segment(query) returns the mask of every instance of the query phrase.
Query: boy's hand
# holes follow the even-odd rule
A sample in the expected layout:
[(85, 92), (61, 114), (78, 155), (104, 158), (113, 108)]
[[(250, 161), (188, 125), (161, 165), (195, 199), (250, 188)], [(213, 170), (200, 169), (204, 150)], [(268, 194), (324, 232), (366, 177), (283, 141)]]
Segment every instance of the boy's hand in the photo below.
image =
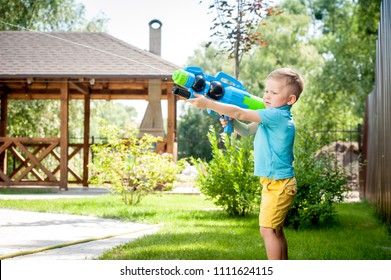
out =
[(227, 119), (222, 116), (220, 119), (219, 118), (221, 124), (223, 128), (227, 126), (228, 122)]
[[(228, 121), (227, 118), (226, 118), (223, 116), (222, 115), (220, 119), (219, 119), (222, 126), (224, 128), (228, 125)], [(232, 118), (229, 118), (230, 121), (232, 121)]]
[(185, 100), (185, 102), (186, 102), (190, 103), (198, 108), (207, 108), (208, 102), (214, 102), (203, 96), (204, 95), (194, 93), (195, 98)]

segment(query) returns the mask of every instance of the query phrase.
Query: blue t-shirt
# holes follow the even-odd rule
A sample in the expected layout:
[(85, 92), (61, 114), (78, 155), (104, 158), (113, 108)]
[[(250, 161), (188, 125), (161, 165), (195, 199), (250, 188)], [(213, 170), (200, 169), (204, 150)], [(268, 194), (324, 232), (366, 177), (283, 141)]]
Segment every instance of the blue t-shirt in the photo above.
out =
[(259, 123), (257, 132), (254, 138), (254, 174), (257, 176), (261, 176), (276, 180), (294, 177), (293, 162), (294, 158), (293, 151), (293, 147), (295, 135), (295, 129), (291, 111), (290, 113), (291, 106), (286, 105), (278, 108), (270, 108), (257, 111), (263, 122)]

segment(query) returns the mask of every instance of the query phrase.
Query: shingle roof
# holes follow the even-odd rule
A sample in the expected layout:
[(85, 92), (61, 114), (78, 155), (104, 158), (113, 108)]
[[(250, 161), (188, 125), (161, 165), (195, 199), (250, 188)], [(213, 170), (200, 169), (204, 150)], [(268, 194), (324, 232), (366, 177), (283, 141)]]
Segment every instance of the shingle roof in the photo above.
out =
[(23, 78), (28, 77), (90, 77), (97, 78), (102, 77), (125, 78), (168, 78), (179, 66), (169, 62), (147, 51), (142, 50), (105, 33), (77, 32), (52, 32), (48, 33), (17, 31), (0, 31), (0, 78), (19, 77)]

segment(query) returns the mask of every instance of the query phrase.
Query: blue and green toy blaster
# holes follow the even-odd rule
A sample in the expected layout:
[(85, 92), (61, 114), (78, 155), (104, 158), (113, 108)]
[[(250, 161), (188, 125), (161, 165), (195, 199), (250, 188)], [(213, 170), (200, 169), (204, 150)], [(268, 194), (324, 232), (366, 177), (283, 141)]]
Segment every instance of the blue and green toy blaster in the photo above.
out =
[[(224, 72), (220, 72), (215, 76), (211, 76), (204, 74), (201, 68), (196, 66), (190, 66), (183, 69), (177, 70), (173, 73), (172, 77), (175, 84), (171, 91), (176, 95), (177, 95), (187, 99), (195, 98), (194, 93), (201, 94), (209, 98), (217, 101), (223, 103), (235, 105), (242, 108), (257, 110), (266, 108), (262, 99), (262, 98), (249, 94), (242, 84), (242, 83)], [(228, 116), (223, 117), (227, 119), (228, 123), (223, 132), (232, 133), (233, 131), (232, 124)], [(215, 112), (208, 110), (208, 113), (220, 118), (222, 117)]]

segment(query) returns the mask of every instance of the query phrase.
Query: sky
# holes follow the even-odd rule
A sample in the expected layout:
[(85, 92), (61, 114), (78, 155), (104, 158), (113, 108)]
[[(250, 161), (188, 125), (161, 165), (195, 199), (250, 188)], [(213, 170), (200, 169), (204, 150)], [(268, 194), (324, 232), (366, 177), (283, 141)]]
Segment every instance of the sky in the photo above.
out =
[(212, 24), (213, 15), (209, 14), (208, 4), (211, 0), (205, 0), (199, 5), (200, 0), (76, 0), (76, 2), (82, 3), (86, 8), (86, 18), (90, 19), (102, 12), (109, 20), (107, 26), (109, 34), (134, 46), (145, 50), (149, 50), (149, 22), (154, 19), (159, 19), (162, 23), (161, 31), (162, 33), (162, 44), (161, 57), (179, 66), (184, 67), (188, 57), (193, 54), (195, 49), (201, 46), (203, 42), (208, 42), (211, 33), (209, 29)]

